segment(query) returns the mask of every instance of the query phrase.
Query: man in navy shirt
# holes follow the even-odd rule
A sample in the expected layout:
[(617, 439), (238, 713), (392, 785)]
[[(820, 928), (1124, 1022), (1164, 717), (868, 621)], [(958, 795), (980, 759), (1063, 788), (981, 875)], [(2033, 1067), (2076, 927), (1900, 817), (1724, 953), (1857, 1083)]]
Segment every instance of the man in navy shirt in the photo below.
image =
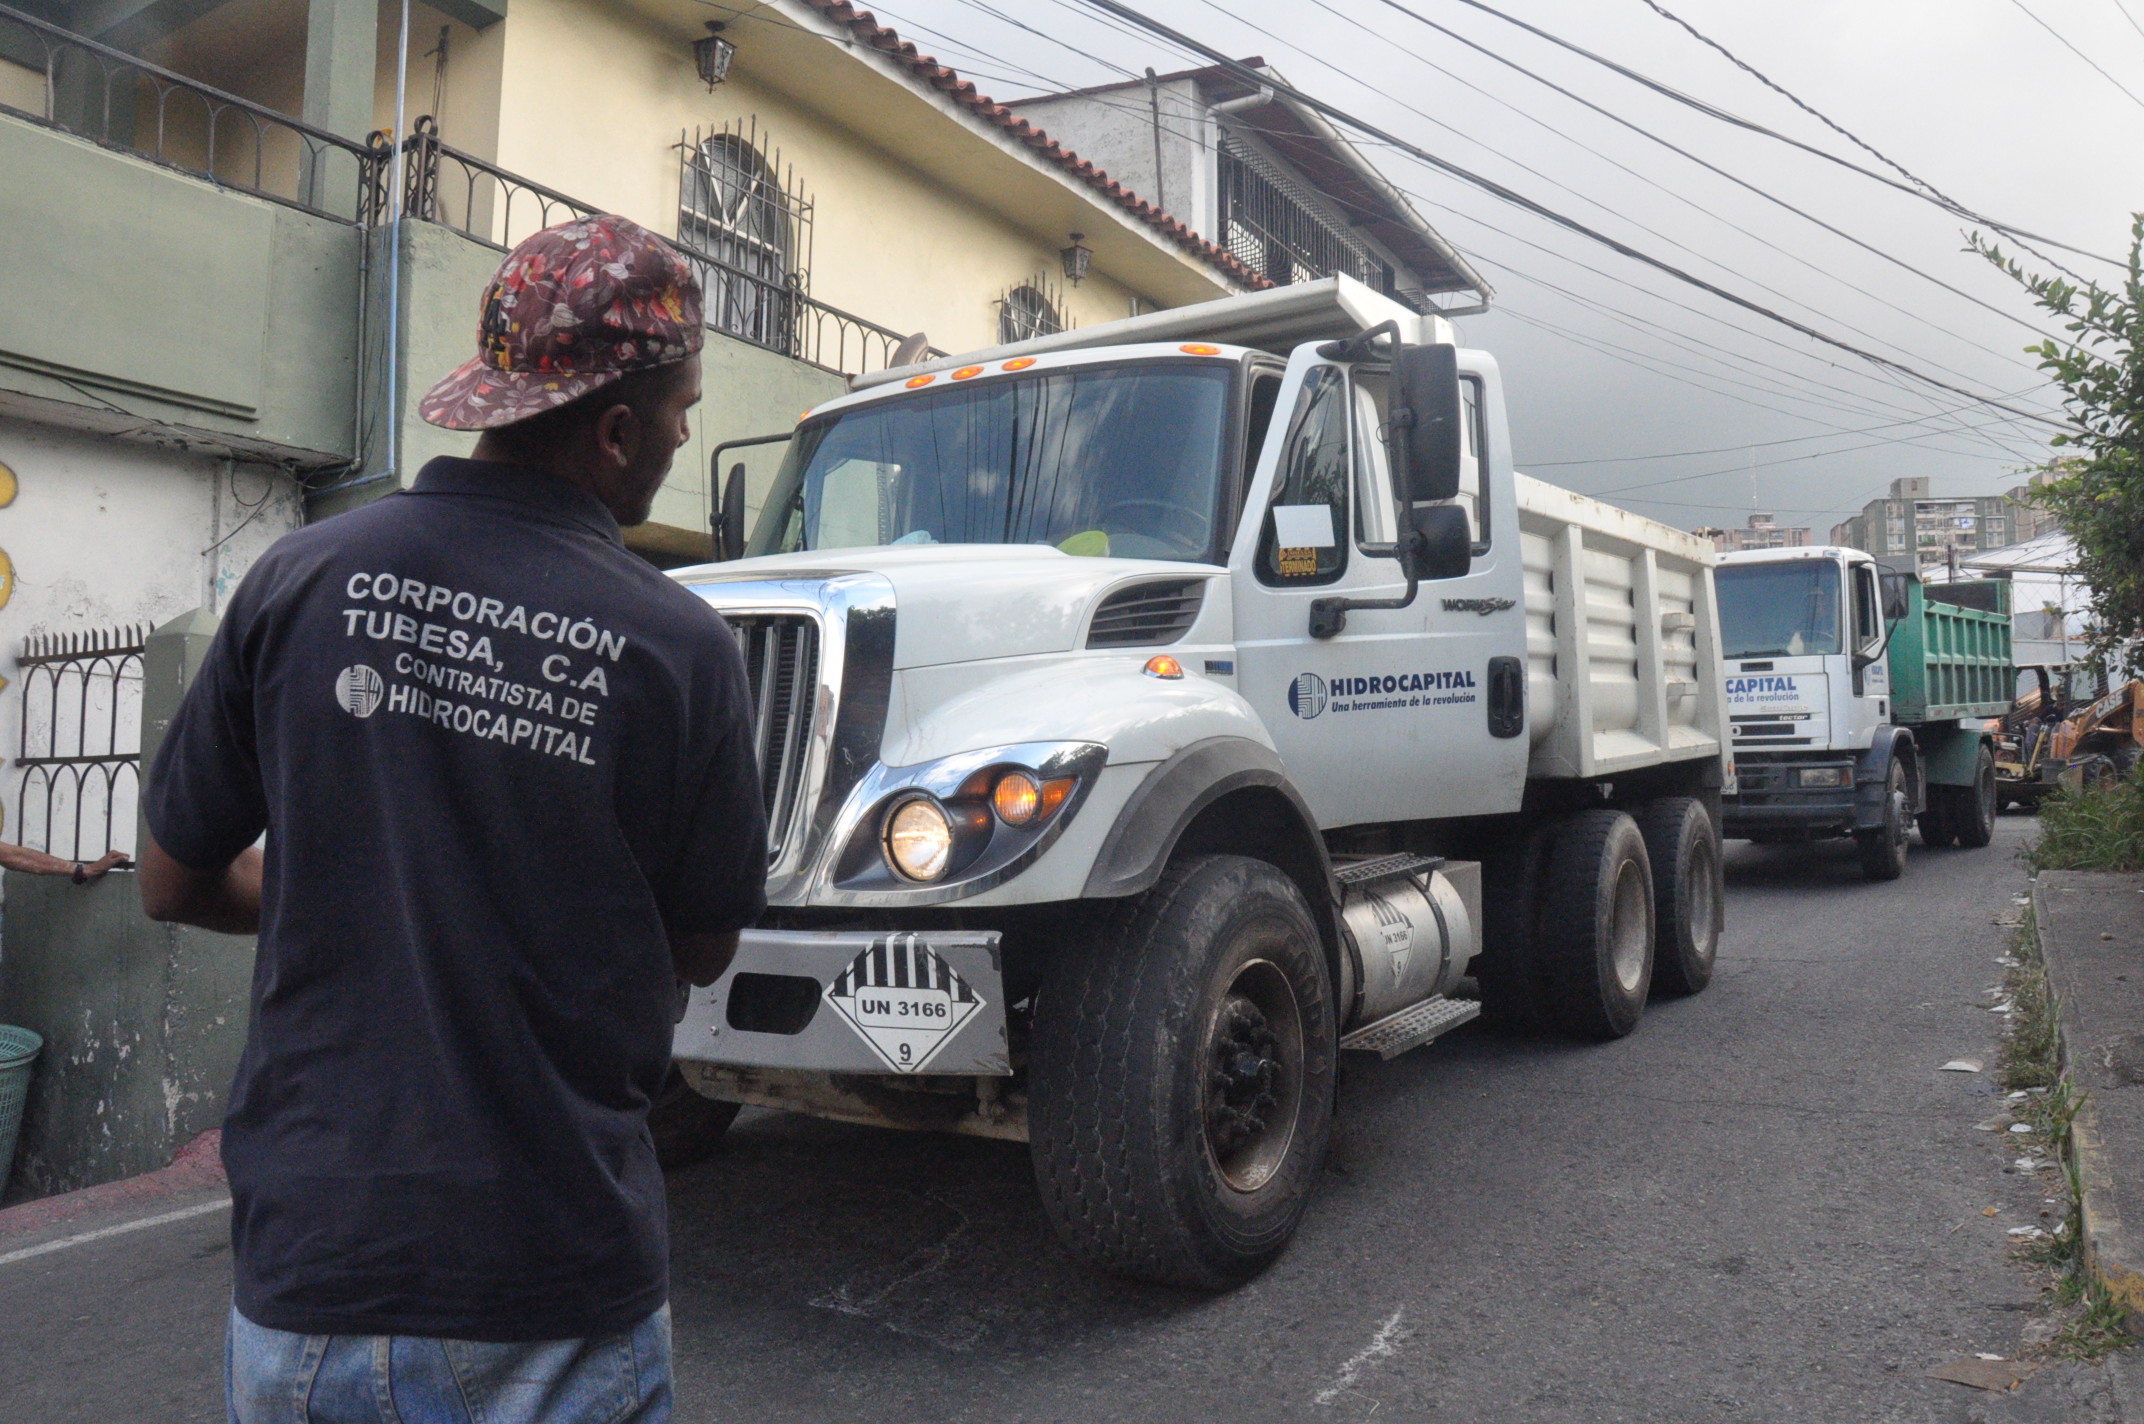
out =
[(618, 529), (645, 519), (700, 391), (701, 296), (687, 264), (658, 237), (620, 218), (597, 218), (543, 231), (512, 252), (484, 296), (479, 355), (426, 396), (427, 420), (482, 433), (473, 460), (434, 459), (407, 490), (286, 537), (258, 561), (232, 600), (207, 660), (161, 748), (147, 791), (141, 890), (151, 916), (260, 935), (248, 1042), (233, 1087), (222, 1145), (232, 1191), (235, 1288), (229, 1354), (231, 1416), (242, 1423), (305, 1419), (666, 1420), (671, 1400), (664, 1193), (646, 1115), (666, 1076), (678, 981), (713, 982), (764, 905), (765, 837), (748, 691), (737, 646), (717, 614), (625, 549)]

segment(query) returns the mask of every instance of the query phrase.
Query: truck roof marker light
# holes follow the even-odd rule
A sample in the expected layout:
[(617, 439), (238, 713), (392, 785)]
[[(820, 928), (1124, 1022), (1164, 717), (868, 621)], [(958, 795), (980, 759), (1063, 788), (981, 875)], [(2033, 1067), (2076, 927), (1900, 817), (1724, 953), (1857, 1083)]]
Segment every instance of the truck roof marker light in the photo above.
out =
[(1184, 670), (1181, 663), (1176, 657), (1166, 654), (1156, 654), (1147, 661), (1143, 669), (1145, 674), (1159, 679), (1170, 680), (1177, 680), (1184, 678)]
[(911, 378), (905, 382), (906, 389), (917, 389), (931, 384), (936, 378), (935, 374), (923, 374)]
[(999, 369), (1009, 372), (1024, 370), (1036, 364), (1036, 358), (1030, 357), (1021, 357), (1006, 361)]
[(984, 367), (978, 365), (960, 368), (951, 373), (951, 379), (955, 381), (966, 380), (983, 373)]
[(1219, 346), (1205, 343), (1188, 343), (1180, 346), (1179, 350), (1186, 354), (1201, 356), (1213, 356), (1221, 354)]

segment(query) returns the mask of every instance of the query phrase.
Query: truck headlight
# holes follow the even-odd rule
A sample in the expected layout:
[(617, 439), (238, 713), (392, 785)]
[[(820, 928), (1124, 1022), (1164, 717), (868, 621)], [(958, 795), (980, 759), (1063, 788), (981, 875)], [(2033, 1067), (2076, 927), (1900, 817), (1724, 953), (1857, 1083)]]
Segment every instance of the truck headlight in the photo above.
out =
[(1843, 788), (1851, 785), (1851, 769), (1843, 767), (1813, 767), (1798, 769), (1795, 773), (1795, 784), (1807, 788)]
[(953, 848), (953, 827), (941, 804), (928, 796), (917, 796), (897, 803), (886, 818), (884, 836), (885, 856), (895, 870), (910, 880), (927, 883), (940, 879), (947, 869)]

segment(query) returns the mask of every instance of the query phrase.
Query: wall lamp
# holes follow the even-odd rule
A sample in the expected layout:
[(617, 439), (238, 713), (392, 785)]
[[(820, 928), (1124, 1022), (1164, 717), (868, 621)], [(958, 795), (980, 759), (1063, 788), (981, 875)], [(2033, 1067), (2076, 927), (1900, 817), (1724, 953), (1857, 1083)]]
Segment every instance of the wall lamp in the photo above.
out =
[(727, 79), (736, 51), (736, 45), (719, 34), (725, 27), (722, 22), (705, 22), (709, 33), (707, 37), (693, 41), (692, 45), (697, 73), (711, 91)]
[(1091, 250), (1082, 245), (1083, 233), (1074, 232), (1070, 234), (1072, 245), (1060, 250), (1063, 275), (1076, 287), (1088, 272), (1093, 254)]

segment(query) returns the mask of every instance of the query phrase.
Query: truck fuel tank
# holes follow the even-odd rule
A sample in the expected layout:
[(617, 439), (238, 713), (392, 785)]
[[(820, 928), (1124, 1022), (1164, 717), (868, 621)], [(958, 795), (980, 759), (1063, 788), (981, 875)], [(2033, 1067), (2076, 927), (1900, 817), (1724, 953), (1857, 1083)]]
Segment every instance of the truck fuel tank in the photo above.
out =
[(1341, 995), (1344, 1031), (1383, 1018), (1435, 996), (1449, 994), (1479, 948), (1480, 864), (1398, 854), (1335, 868), (1345, 890), (1341, 913), (1344, 935)]

